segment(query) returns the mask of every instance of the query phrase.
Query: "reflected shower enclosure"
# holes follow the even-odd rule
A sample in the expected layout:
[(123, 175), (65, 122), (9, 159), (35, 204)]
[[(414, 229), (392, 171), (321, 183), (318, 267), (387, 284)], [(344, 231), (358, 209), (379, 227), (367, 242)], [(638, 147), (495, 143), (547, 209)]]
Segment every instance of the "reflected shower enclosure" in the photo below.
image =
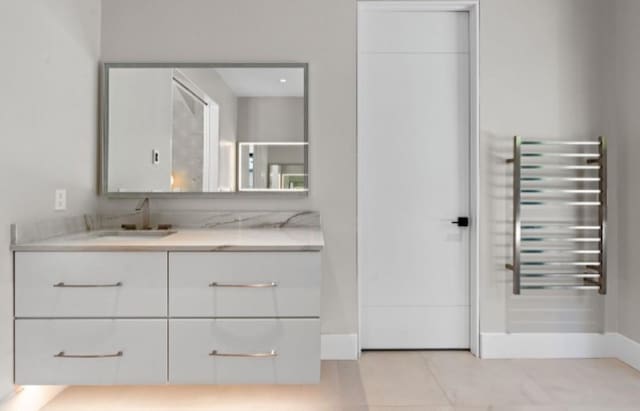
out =
[(171, 146), (172, 159), (171, 168), (171, 191), (178, 192), (218, 191), (218, 174), (211, 164), (211, 159), (217, 157), (217, 148), (219, 141), (219, 105), (176, 69), (173, 78), (173, 120)]

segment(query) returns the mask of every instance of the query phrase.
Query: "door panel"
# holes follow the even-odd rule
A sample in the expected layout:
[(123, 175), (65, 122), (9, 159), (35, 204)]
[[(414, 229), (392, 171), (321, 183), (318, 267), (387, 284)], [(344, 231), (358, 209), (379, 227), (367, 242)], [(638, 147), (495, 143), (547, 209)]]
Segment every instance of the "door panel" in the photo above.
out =
[[(469, 211), (469, 58), (466, 48), (452, 52), (406, 52), (401, 41), (395, 38), (394, 44), (398, 51), (388, 50), (384, 52), (360, 52), (358, 65), (359, 263), (362, 276), (363, 348), (468, 348), (469, 277), (468, 262), (468, 230), (450, 223), (459, 216), (467, 216)], [(467, 35), (468, 18), (451, 19), (452, 13), (432, 13), (427, 21), (436, 22), (441, 17), (441, 27), (457, 23), (458, 30), (441, 31), (443, 47), (459, 42), (457, 36)], [(369, 34), (377, 30), (387, 32), (390, 26), (374, 23), (386, 20), (376, 12), (359, 40), (372, 50), (371, 40), (380, 37)], [(394, 14), (395, 25), (402, 19)], [(365, 12), (361, 19), (367, 21), (368, 17)], [(407, 17), (407, 24), (412, 24), (412, 18)]]
[(459, 349), (468, 348), (469, 335), (468, 330), (469, 315), (468, 306), (421, 306), (407, 307), (370, 306), (365, 308), (362, 313), (363, 319), (368, 325), (363, 331), (363, 340), (367, 342), (367, 348), (382, 348), (415, 349), (425, 348), (434, 349)]
[[(468, 72), (467, 56), (430, 55), (366, 55), (363, 62), (367, 69), (361, 79), (361, 104), (360, 153), (363, 208), (361, 233), (364, 243), (362, 261), (367, 277), (365, 292), (367, 303), (375, 305), (421, 304), (437, 305), (452, 304), (468, 304), (468, 283), (466, 249), (466, 232), (450, 222), (458, 216), (467, 215), (468, 204), (467, 165), (468, 115), (463, 102), (468, 101), (466, 79), (461, 75)], [(387, 81), (392, 72), (394, 81)]]
[(465, 53), (469, 51), (469, 13), (449, 12), (405, 12), (367, 11), (359, 22), (359, 52), (364, 53), (376, 52), (405, 53), (420, 53), (425, 52), (432, 53), (455, 52)]

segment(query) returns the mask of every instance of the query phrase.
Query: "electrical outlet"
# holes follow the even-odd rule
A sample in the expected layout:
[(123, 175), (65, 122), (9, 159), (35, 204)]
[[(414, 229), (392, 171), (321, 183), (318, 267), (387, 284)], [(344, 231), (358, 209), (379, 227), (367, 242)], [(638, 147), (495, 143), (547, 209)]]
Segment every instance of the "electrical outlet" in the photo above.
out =
[(57, 189), (55, 192), (55, 198), (54, 209), (58, 211), (66, 210), (67, 208), (67, 202), (66, 189)]

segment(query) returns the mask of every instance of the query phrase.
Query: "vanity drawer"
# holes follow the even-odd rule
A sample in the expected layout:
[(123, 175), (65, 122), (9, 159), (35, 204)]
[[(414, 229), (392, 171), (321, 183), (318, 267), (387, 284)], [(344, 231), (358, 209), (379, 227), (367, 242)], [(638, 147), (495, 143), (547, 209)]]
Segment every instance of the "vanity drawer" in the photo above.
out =
[(320, 382), (320, 324), (318, 319), (220, 319), (216, 320), (194, 319), (170, 320), (169, 331), (170, 341), (169, 361), (170, 367), (169, 382), (176, 384), (229, 384), (262, 383), (297, 384)]
[(89, 320), (68, 319), (54, 320), (25, 319), (15, 321), (15, 383), (27, 385), (55, 385), (78, 384), (87, 385), (118, 384), (165, 384), (167, 375), (166, 351), (167, 347), (167, 320), (111, 320), (107, 319)]
[(130, 316), (158, 317), (167, 315), (167, 270), (166, 253), (160, 252), (16, 252), (15, 257), (15, 317), (111, 317)]
[(319, 317), (321, 279), (320, 252), (170, 252), (169, 257), (169, 275), (170, 317)]

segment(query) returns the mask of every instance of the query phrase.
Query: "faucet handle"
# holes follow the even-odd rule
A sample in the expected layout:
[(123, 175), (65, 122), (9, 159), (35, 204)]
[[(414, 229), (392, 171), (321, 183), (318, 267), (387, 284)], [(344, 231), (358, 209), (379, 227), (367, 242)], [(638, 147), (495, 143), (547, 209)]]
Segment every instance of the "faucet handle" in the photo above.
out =
[(140, 211), (142, 210), (149, 205), (149, 199), (150, 198), (146, 197), (139, 201), (136, 207), (136, 211)]

